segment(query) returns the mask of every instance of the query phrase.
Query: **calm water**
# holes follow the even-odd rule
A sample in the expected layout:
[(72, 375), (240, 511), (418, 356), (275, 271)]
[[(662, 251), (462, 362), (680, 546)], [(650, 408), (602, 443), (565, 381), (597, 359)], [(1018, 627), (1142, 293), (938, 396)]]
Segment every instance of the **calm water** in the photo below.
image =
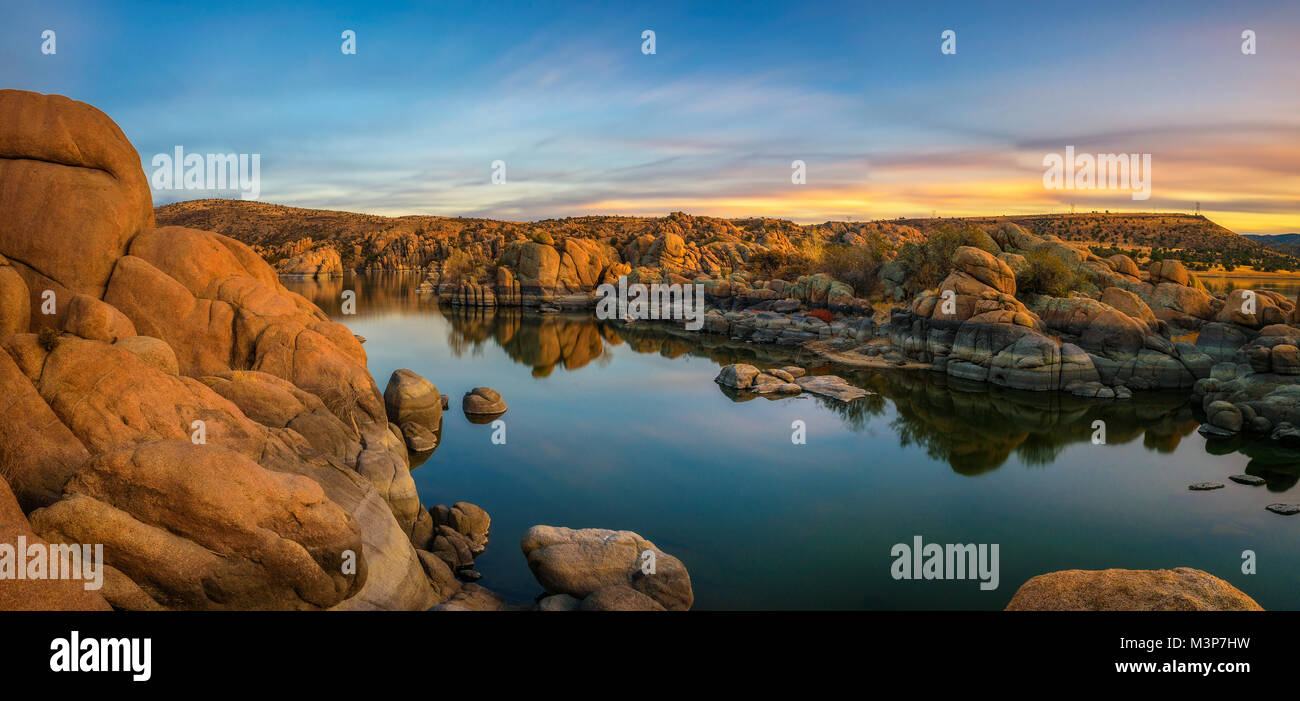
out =
[[(520, 603), (540, 593), (517, 546), (520, 535), (533, 524), (633, 529), (684, 561), (692, 576), (698, 609), (1000, 609), (1032, 575), (1062, 569), (1197, 567), (1225, 578), (1269, 608), (1300, 609), (1300, 520), (1265, 512), (1267, 503), (1299, 500), (1297, 455), (1268, 448), (1206, 442), (1183, 396), (1143, 393), (1130, 403), (1087, 402), (1055, 394), (995, 391), (943, 381), (932, 373), (838, 372), (879, 394), (846, 407), (810, 396), (779, 400), (732, 401), (712, 380), (722, 363), (802, 363), (816, 372), (833, 370), (795, 356), (755, 355), (757, 349), (716, 337), (606, 326), (586, 316), (456, 312), (414, 295), (414, 276), (287, 283), (367, 339), (369, 365), (381, 388), (394, 368), (409, 368), (431, 379), (451, 400), (439, 449), (412, 473), (426, 505), (471, 500), (492, 514), (492, 543), (477, 563), (485, 585)], [(911, 542), (914, 534), (934, 543), (999, 543), (1000, 587), (986, 593), (973, 581), (893, 581), (891, 546)], [(458, 409), (463, 393), (482, 384), (499, 390), (509, 404), (506, 445), (491, 444), (492, 426), (471, 424)], [(1252, 488), (1229, 482), (1228, 475), (1242, 472), (1264, 476), (1269, 486)], [(358, 315), (339, 315), (340, 293), (357, 289)], [(798, 418), (807, 424), (807, 445), (791, 444), (791, 423)], [(1257, 555), (1258, 575), (1241, 574), (1242, 551)], [(1107, 445), (1091, 444), (1092, 423), (1106, 421)], [(1191, 493), (1186, 485), (1202, 481), (1225, 482), (1225, 489)]]
[(1266, 290), (1277, 292), (1295, 301), (1300, 291), (1300, 278), (1284, 278), (1272, 277), (1260, 278), (1244, 277), (1222, 278), (1201, 277), (1202, 282), (1209, 291), (1217, 293), (1240, 289)]

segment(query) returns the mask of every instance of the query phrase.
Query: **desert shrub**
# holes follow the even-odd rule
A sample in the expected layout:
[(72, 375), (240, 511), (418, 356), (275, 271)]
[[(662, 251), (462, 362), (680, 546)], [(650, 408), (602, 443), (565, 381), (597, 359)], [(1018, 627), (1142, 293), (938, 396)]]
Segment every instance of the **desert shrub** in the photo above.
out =
[(876, 273), (880, 266), (887, 258), (892, 248), (888, 241), (879, 232), (873, 232), (867, 235), (867, 243), (855, 246), (836, 244), (823, 248), (819, 272), (825, 272), (834, 278), (850, 285), (856, 297), (869, 297), (874, 291), (879, 282)]
[(1018, 295), (1025, 296), (1039, 294), (1055, 297), (1066, 297), (1072, 289), (1076, 288), (1081, 282), (1076, 274), (1058, 257), (1045, 250), (1037, 249), (1025, 254), (1026, 263), (1016, 277)]
[(913, 292), (935, 287), (951, 272), (954, 253), (960, 246), (974, 246), (995, 255), (1000, 252), (986, 232), (972, 224), (961, 224), (945, 223), (932, 229), (921, 243), (909, 242), (901, 248), (896, 260), (907, 274), (906, 287)]
[(487, 265), (482, 262), (477, 262), (466, 252), (459, 250), (451, 250), (442, 264), (442, 279), (449, 282), (470, 281), (478, 281), (487, 272)]
[(819, 272), (822, 256), (822, 247), (815, 242), (803, 241), (793, 245), (792, 249), (787, 251), (769, 250), (761, 251), (753, 255), (748, 262), (751, 268), (758, 276), (762, 277), (792, 280), (800, 276)]
[(61, 334), (58, 330), (51, 327), (44, 327), (38, 333), (38, 344), (48, 352), (52, 352), (58, 345), (61, 339)]
[(819, 319), (828, 324), (832, 322), (833, 318), (833, 314), (829, 310), (822, 308), (810, 310), (807, 315)]
[(549, 233), (542, 231), (536, 231), (531, 234), (530, 239), (537, 243), (547, 245), (554, 245), (554, 239)]

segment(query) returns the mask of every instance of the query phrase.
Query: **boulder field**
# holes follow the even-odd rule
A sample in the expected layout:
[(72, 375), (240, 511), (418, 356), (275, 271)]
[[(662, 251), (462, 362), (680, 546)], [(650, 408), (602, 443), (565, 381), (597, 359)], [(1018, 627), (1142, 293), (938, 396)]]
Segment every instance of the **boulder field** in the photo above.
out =
[(439, 592), (417, 553), (432, 542), (437, 522), (418, 500), (403, 437), (388, 421), (384, 399), (366, 370), (366, 354), (352, 333), (279, 283), (275, 271), (246, 245), (215, 233), (179, 227), (155, 227), (149, 188), (137, 154), (113, 120), (89, 105), (58, 96), (3, 89), (0, 99), (0, 287), (0, 455), (4, 481), (20, 510), (4, 509), (4, 528), (29, 530), (49, 542), (104, 544), (107, 576), (99, 599), (88, 604), (84, 596), (42, 600), (51, 608), (125, 608), (423, 609), (439, 603)]
[[(0, 581), (0, 609), (506, 609), (502, 599), (476, 583), (474, 560), (487, 546), (491, 518), (467, 501), (430, 509), (421, 504), (409, 468), (439, 442), (444, 401), (433, 383), (408, 370), (396, 371), (382, 394), (369, 374), (361, 339), (284, 285), (256, 249), (215, 232), (157, 224), (140, 157), (114, 122), (94, 107), (59, 96), (0, 89), (0, 384), (0, 539), (104, 545), (104, 588), (90, 593), (76, 583)], [(1270, 292), (1212, 295), (1178, 260), (1155, 260), (1144, 270), (1126, 256), (1099, 257), (1084, 247), (1003, 223), (981, 245), (956, 248), (942, 283), (907, 300), (905, 272), (892, 261), (873, 272), (893, 306), (887, 312), (826, 273), (766, 279), (746, 269), (756, 256), (792, 248), (777, 226), (751, 240), (726, 223), (676, 213), (630, 241), (550, 237), (546, 233), (476, 242), (470, 260), (500, 261), (489, 280), (463, 274), (465, 261), (444, 255), (420, 288), (461, 306), (590, 307), (593, 287), (626, 276), (629, 282), (700, 283), (710, 305), (704, 329), (738, 341), (804, 347), (849, 365), (923, 367), (958, 380), (1123, 401), (1136, 389), (1190, 390), (1212, 436), (1246, 434), (1300, 446), (1300, 319), (1295, 301)], [(694, 599), (685, 565), (633, 532), (536, 526), (525, 534), (520, 547), (545, 593), (534, 607), (544, 610), (688, 609)], [(1182, 568), (1171, 571), (1056, 572), (1029, 580), (1007, 608), (1259, 608), (1249, 597), (1205, 573)], [(805, 377), (798, 367), (729, 366), (717, 378), (726, 389), (778, 396), (806, 392), (852, 400), (862, 391), (828, 376)], [(1066, 297), (1017, 294), (1017, 272), (1042, 255), (1054, 258), (1086, 284)], [(338, 275), (342, 262), (328, 250), (296, 244), (277, 272), (308, 276)], [(491, 417), (507, 407), (486, 387), (465, 398), (466, 415)], [(425, 259), (423, 251), (392, 245), (378, 267)], [(915, 241), (920, 233), (900, 225), (882, 232), (893, 241)], [(570, 357), (590, 355), (579, 342)]]
[[(742, 342), (808, 349), (835, 363), (867, 367), (927, 368), (954, 378), (1021, 390), (1066, 392), (1082, 397), (1125, 400), (1141, 390), (1180, 390), (1230, 403), (1259, 421), (1231, 429), (1236, 420), (1225, 414), (1220, 429), (1290, 439), (1300, 411), (1289, 388), (1300, 369), (1300, 322), (1295, 301), (1274, 292), (1237, 290), (1215, 296), (1177, 259), (1156, 259), (1143, 268), (1126, 255), (1099, 256), (1082, 244), (1033, 234), (1007, 221), (984, 233), (980, 245), (957, 246), (939, 285), (907, 297), (907, 273), (896, 260), (875, 267), (873, 285), (884, 297), (856, 298), (851, 287), (823, 272), (787, 279), (765, 278), (754, 272), (757, 257), (786, 254), (791, 244), (775, 235), (746, 240), (743, 232), (726, 230), (726, 222), (673, 214), (620, 248), (600, 238), (553, 238), (542, 230), (491, 244), (502, 249), (492, 281), (441, 264), (433, 265), (420, 289), (456, 306), (539, 306), (544, 309), (592, 307), (594, 286), (626, 276), (629, 282), (699, 283), (709, 307), (703, 321), (703, 330)], [(1052, 260), (1074, 281), (1066, 296), (1021, 293), (1016, 280), (1031, 260)], [(767, 375), (748, 390), (774, 397), (793, 395), (797, 383)], [(903, 226), (880, 231), (892, 243), (915, 241), (920, 234)]]
[[(276, 271), (244, 243), (213, 232), (177, 226), (155, 227), (151, 196), (139, 156), (113, 120), (89, 105), (60, 96), (0, 89), (0, 347), (0, 540), (45, 544), (97, 544), (103, 547), (103, 588), (86, 591), (81, 582), (0, 580), (0, 609), (269, 609), (314, 610), (481, 608), (500, 599), (475, 583), (474, 559), (487, 547), (491, 518), (467, 501), (427, 509), (420, 502), (409, 468), (438, 445), (445, 401), (432, 382), (407, 369), (396, 371), (382, 394), (369, 374), (361, 339), (280, 283)], [(338, 256), (304, 248), (284, 266), (286, 274), (320, 276), (338, 273)], [(646, 608), (690, 606), (689, 585), (666, 598), (651, 585)], [(476, 396), (487, 409), (505, 411), (499, 395), (483, 388)], [(685, 577), (681, 563), (665, 554), (662, 566)]]

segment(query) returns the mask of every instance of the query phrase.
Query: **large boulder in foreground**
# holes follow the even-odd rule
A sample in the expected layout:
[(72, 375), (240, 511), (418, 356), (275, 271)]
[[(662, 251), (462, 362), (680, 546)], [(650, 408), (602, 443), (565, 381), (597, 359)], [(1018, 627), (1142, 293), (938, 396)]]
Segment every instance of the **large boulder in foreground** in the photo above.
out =
[[(100, 455), (81, 468), (67, 484), (63, 500), (31, 513), (32, 528), (46, 539), (63, 543), (103, 543), (106, 563), (123, 576), (107, 576), (104, 593), (109, 600), (125, 608), (246, 609), (322, 609), (336, 605), (360, 589), (366, 575), (360, 530), (355, 520), (326, 496), (320, 485), (305, 477), (267, 470), (241, 454), (213, 445), (195, 445), (188, 441), (158, 441)], [(349, 557), (358, 564), (354, 572), (344, 568)]]
[[(594, 603), (606, 602), (612, 607), (625, 607), (641, 600), (645, 609), (656, 610), (645, 599), (667, 610), (688, 610), (694, 602), (689, 574), (682, 562), (634, 532), (599, 529), (573, 529), (542, 525), (529, 528), (521, 540), (521, 548), (535, 577), (549, 594), (565, 594), (585, 600), (592, 596)], [(653, 552), (654, 572), (647, 573), (649, 557), (643, 555), (648, 551)]]
[(412, 422), (431, 431), (436, 431), (440, 428), (442, 419), (442, 409), (441, 396), (437, 388), (431, 381), (408, 369), (398, 369), (392, 373), (384, 393), (385, 405), (389, 421), (400, 426)]
[(90, 456), (87, 448), (51, 408), (32, 383), (39, 378), (47, 354), (38, 344), (34, 334), (21, 334), (8, 337), (0, 351), (0, 386), (5, 390), (0, 396), (0, 465), (5, 466), (6, 477), (20, 504), (28, 510), (49, 504), (58, 499), (67, 480)]
[(0, 90), (0, 111), (4, 125), (0, 135), (0, 251), (24, 278), (33, 300), (32, 309), (39, 308), (41, 294), (48, 289), (54, 291), (59, 302), (57, 315), (33, 315), (32, 322), (41, 325), (59, 325), (70, 296), (81, 292), (100, 299), (116, 261), (136, 234), (154, 227), (151, 193), (137, 153), (115, 123), (103, 112), (87, 104), (59, 96), (15, 90)]
[[(105, 597), (124, 608), (338, 608), (425, 609), (440, 601), (415, 549), (427, 545), (435, 525), (418, 498), (401, 438), (391, 424), (357, 337), (306, 299), (283, 288), (272, 268), (251, 247), (219, 234), (181, 227), (154, 228), (151, 198), (138, 154), (112, 120), (90, 106), (56, 96), (0, 90), (0, 377), (0, 470), (7, 471), (17, 501), (41, 536), (77, 542), (115, 542)], [(158, 443), (204, 451), (182, 461), (122, 460)], [(354, 574), (334, 565), (344, 543), (359, 559)], [(57, 315), (38, 313), (45, 290), (55, 293)], [(86, 477), (103, 473), (118, 479), (89, 483)]]
[(1042, 611), (1047, 610), (1094, 611), (1263, 611), (1262, 607), (1250, 597), (1223, 580), (1200, 570), (1180, 566), (1172, 570), (1129, 570), (1123, 569), (1059, 571), (1033, 577), (1020, 587), (1005, 609), (1009, 611)]
[[(0, 611), (39, 610), (110, 610), (110, 605), (97, 589), (86, 589), (87, 581), (72, 579), (20, 579), (0, 578)], [(32, 529), (4, 479), (0, 476), (0, 542), (16, 548), (19, 536), (24, 537), (28, 546), (35, 544), (49, 546)]]
[(1016, 278), (1007, 263), (983, 250), (969, 246), (961, 246), (956, 249), (953, 260), (954, 269), (964, 273), (999, 292), (1012, 295), (1016, 294)]
[(1150, 284), (1157, 285), (1164, 283), (1172, 283), (1177, 285), (1186, 286), (1192, 284), (1192, 277), (1180, 260), (1174, 259), (1164, 259), (1151, 262), (1148, 267)]

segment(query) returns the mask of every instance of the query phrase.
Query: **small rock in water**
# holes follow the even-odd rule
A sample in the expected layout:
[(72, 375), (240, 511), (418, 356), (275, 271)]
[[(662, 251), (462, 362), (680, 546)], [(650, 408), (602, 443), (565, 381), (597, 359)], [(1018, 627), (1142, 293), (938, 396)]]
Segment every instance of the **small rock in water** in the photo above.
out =
[(449, 397), (445, 394), (441, 394), (440, 397), (441, 403), (443, 410), (447, 410), (449, 407)]
[(1300, 505), (1292, 504), (1282, 504), (1271, 504), (1266, 507), (1266, 509), (1275, 513), (1283, 515), (1293, 515), (1300, 512)]
[(792, 383), (794, 380), (794, 376), (783, 369), (771, 369), (766, 371), (767, 374), (777, 378), (783, 382), (788, 383)]
[(1197, 430), (1203, 435), (1209, 437), (1225, 437), (1235, 435), (1235, 433), (1207, 423), (1201, 425)]
[(1195, 491), (1205, 491), (1218, 489), (1226, 487), (1223, 483), (1211, 482), (1202, 482), (1189, 485), (1188, 489)]
[(483, 387), (476, 387), (464, 395), (462, 403), (463, 412), (468, 416), (491, 416), (501, 414), (507, 410), (507, 406), (500, 394), (491, 388)]
[(848, 402), (868, 396), (872, 393), (857, 387), (840, 377), (831, 375), (821, 375), (819, 376), (808, 376), (797, 378), (795, 383), (804, 391), (824, 396), (844, 402)]
[(1251, 486), (1258, 486), (1266, 484), (1266, 480), (1257, 476), (1242, 474), (1229, 476), (1229, 479), (1238, 483)]
[(406, 445), (411, 452), (420, 453), (432, 451), (437, 447), (437, 437), (435, 433), (414, 422), (409, 421), (402, 424), (400, 429)]

